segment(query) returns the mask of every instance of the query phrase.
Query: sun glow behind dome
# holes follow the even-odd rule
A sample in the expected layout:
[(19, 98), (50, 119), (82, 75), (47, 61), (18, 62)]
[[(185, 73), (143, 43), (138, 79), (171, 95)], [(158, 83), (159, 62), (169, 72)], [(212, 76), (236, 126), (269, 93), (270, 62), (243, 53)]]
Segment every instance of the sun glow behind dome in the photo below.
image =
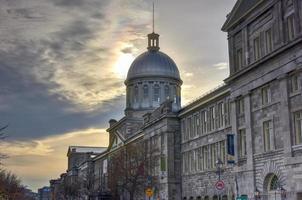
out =
[(122, 78), (126, 78), (128, 70), (130, 66), (134, 59), (134, 56), (130, 53), (121, 53), (118, 58), (114, 66), (114, 71)]

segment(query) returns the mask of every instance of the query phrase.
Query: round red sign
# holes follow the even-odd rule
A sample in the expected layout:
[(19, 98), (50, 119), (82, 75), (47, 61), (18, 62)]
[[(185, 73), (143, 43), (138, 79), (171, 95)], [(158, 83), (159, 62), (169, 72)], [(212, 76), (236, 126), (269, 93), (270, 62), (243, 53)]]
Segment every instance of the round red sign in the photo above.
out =
[(215, 186), (217, 190), (223, 190), (224, 188), (224, 182), (221, 180), (220, 180), (216, 182)]

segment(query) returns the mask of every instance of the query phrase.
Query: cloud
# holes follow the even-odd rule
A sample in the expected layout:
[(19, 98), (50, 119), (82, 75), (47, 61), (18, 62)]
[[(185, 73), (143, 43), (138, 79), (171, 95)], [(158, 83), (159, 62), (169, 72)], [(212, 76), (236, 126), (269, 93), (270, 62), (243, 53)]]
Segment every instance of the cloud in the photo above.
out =
[(0, 150), (8, 155), (10, 157), (4, 161), (4, 166), (15, 173), (23, 179), (23, 183), (32, 187), (30, 188), (36, 189), (44, 185), (48, 185), (49, 180), (57, 177), (66, 170), (67, 163), (67, 159), (66, 155), (68, 146), (72, 145), (87, 146), (101, 146), (106, 147), (108, 144), (108, 135), (104, 129), (100, 129), (90, 128), (91, 129), (79, 130), (73, 132), (63, 133), (60, 135), (51, 136), (29, 141), (10, 141), (2, 142)]
[(218, 63), (213, 65), (213, 66), (220, 70), (223, 70), (228, 69), (228, 63), (226, 62), (222, 62)]

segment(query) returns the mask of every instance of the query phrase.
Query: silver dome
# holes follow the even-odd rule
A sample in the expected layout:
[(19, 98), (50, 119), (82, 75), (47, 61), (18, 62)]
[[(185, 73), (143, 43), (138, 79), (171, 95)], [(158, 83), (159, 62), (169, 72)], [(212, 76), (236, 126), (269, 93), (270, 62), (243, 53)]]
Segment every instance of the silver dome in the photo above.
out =
[(131, 65), (128, 72), (126, 82), (130, 81), (130, 80), (139, 78), (148, 77), (163, 77), (172, 78), (181, 81), (179, 71), (174, 61), (167, 55), (159, 51), (147, 51), (136, 58)]

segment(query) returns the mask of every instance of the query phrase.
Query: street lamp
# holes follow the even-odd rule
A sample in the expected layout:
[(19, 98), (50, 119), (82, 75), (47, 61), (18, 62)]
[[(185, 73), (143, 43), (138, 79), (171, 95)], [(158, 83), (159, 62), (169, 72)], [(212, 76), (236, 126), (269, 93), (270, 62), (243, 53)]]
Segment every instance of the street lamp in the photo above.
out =
[[(216, 161), (216, 165), (218, 177), (218, 181), (222, 180), (221, 179), (221, 177), (222, 171), (223, 163), (219, 157)], [(219, 194), (219, 199), (221, 200), (221, 194)]]
[(286, 198), (286, 190), (281, 186), (280, 190), (281, 194), (281, 200), (285, 200)]
[(223, 163), (219, 157), (216, 161), (216, 165), (218, 176), (218, 180), (221, 180), (221, 176)]
[(255, 194), (255, 198), (256, 200), (260, 200), (261, 199), (260, 192), (256, 187)]

